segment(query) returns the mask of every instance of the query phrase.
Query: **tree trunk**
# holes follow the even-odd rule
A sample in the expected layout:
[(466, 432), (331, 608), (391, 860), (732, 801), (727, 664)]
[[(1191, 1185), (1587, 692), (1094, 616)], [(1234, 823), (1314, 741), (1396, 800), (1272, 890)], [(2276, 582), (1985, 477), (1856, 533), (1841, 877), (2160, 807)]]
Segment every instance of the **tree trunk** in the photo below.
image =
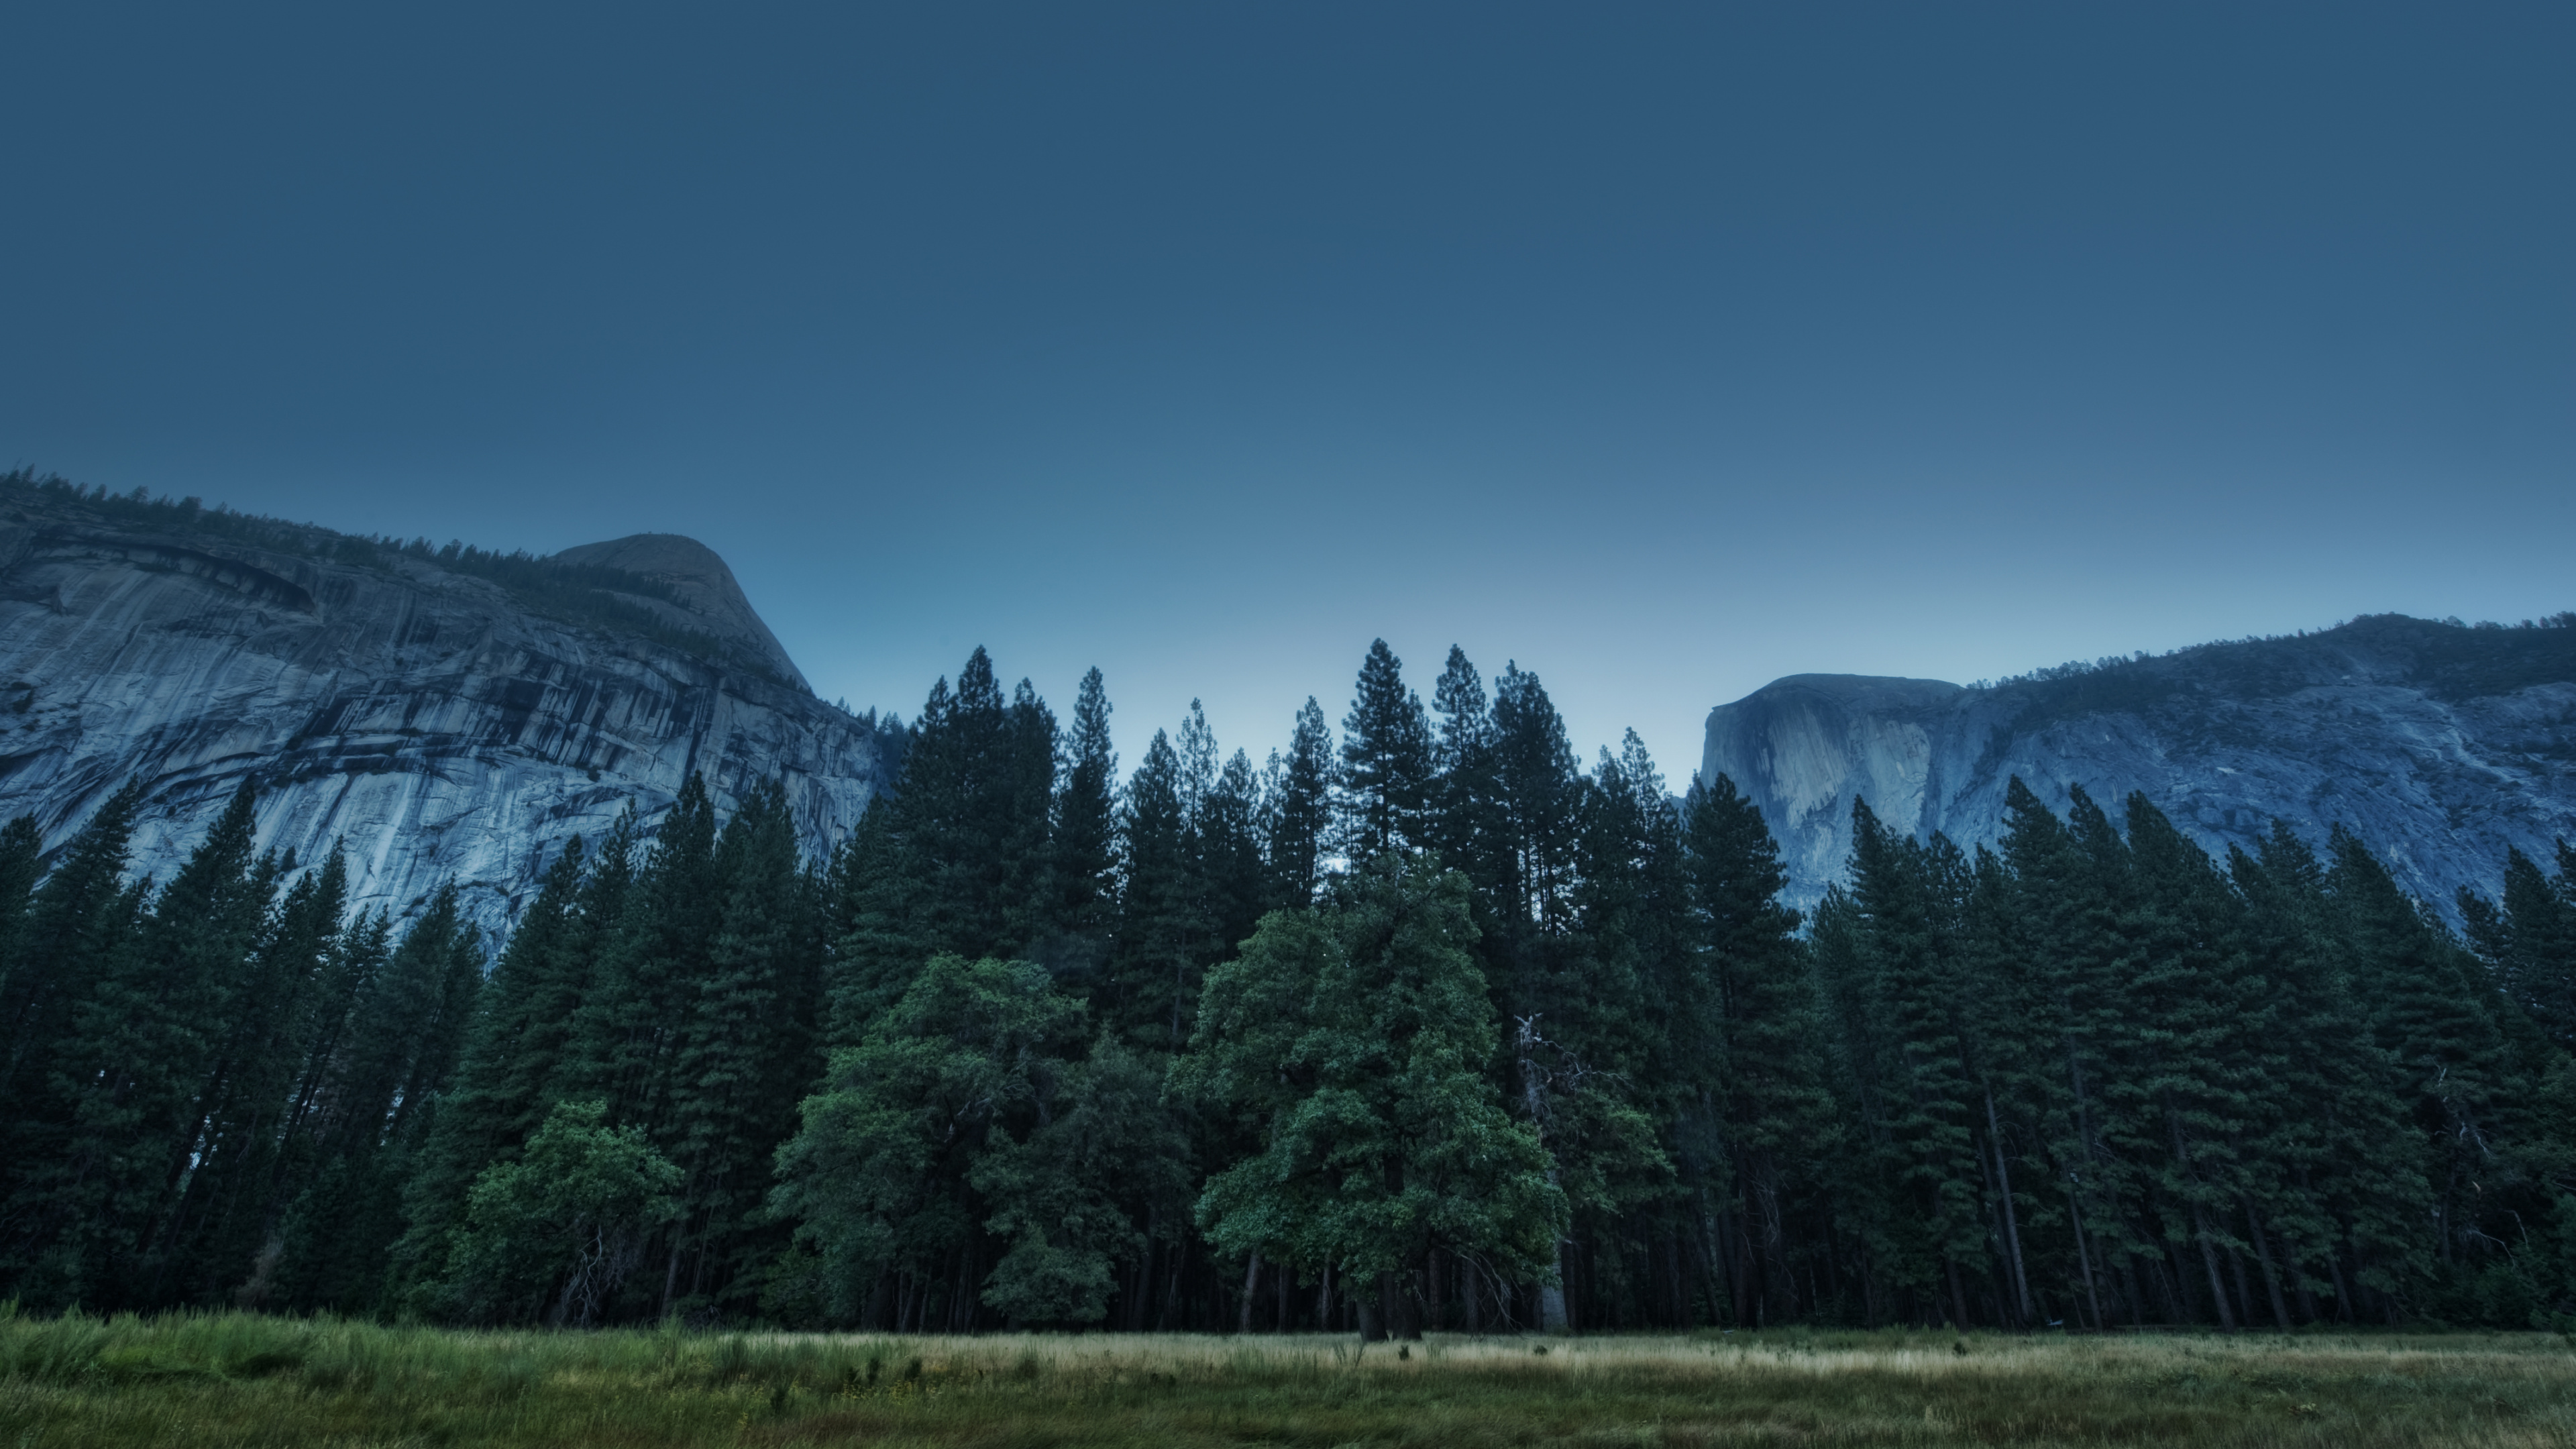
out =
[(1382, 1307), (1387, 1294), (1385, 1275), (1381, 1275), (1370, 1291), (1364, 1290), (1352, 1294), (1357, 1311), (1359, 1337), (1363, 1343), (1380, 1341), (1388, 1337)]
[(2232, 1248), (2226, 1253), (2231, 1274), (2236, 1286), (2236, 1304), (2240, 1323), (2250, 1327), (2255, 1318), (2255, 1306), (2245, 1268), (2243, 1254)]
[(2010, 1259), (2010, 1265), (2022, 1320), (2026, 1325), (2034, 1321), (2032, 1298), (2025, 1271), (2022, 1246), (2018, 1230), (2017, 1211), (2009, 1179), (2008, 1166), (2001, 1139), (1999, 1121), (1990, 1089), (1985, 1095), (1985, 1100)]
[[(2191, 1204), (2191, 1222), (2200, 1247), (2204, 1265), (2222, 1328), (2230, 1333), (2236, 1330), (2236, 1321), (2220, 1276), (2217, 1254), (2208, 1220), (2202, 1206), (2196, 1201)], [(2192, 1177), (2189, 1151), (2179, 1118), (2168, 1101), (2165, 1108), (2176, 1164), (2188, 1182)]]
[(2107, 1330), (2094, 1275), (2086, 1234), (2074, 1185), (2071, 1181), (2067, 1187), (2070, 1209), (2070, 1222), (2078, 1251), (2087, 1296), (2091, 1309), (2094, 1327), (2097, 1332)]
[(1257, 1251), (1249, 1255), (1238, 1314), (1237, 1333), (1248, 1335), (1252, 1330), (1252, 1321), (1261, 1263), (1260, 1255)]
[(2228, 1297), (2222, 1285), (2216, 1249), (2203, 1211), (2195, 1204), (2192, 1210), (2193, 1224), (2222, 1329), (2232, 1333), (2238, 1328)]
[[(1520, 1028), (1523, 1053), (1518, 1060), (1524, 1087), (1524, 1102), (1534, 1127), (1538, 1129), (1544, 1143), (1547, 1112), (1542, 1083), (1543, 1072), (1535, 1060), (1527, 1054), (1527, 1048), (1536, 1040), (1531, 1018), (1522, 1022)], [(1564, 1259), (1562, 1240), (1553, 1245), (1554, 1260), (1552, 1280), (1539, 1284), (1539, 1311), (1543, 1332), (1564, 1333), (1567, 1319), (1564, 1289)], [(1560, 1176), (1551, 1147), (1549, 1151), (1548, 1180), (1552, 1188), (1561, 1188)]]
[(2285, 1332), (2292, 1328), (2291, 1319), (2279, 1285), (2277, 1268), (2268, 1244), (2268, 1239), (2252, 1201), (2247, 1199), (2245, 1208), (2252, 1241), (2257, 1251), (2261, 1271), (2278, 1327)]

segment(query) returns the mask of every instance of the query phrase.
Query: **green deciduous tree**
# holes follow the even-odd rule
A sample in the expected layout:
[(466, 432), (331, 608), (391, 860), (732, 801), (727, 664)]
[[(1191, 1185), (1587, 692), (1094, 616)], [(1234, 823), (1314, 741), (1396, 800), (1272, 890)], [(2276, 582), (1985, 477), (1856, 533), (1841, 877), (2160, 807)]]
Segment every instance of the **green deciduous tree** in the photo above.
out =
[(1259, 1119), (1263, 1150), (1211, 1177), (1198, 1206), (1199, 1221), (1219, 1248), (1377, 1285), (1387, 1330), (1416, 1332), (1424, 1269), (1433, 1248), (1486, 1262), (1508, 1279), (1523, 1280), (1549, 1272), (1566, 1209), (1535, 1131), (1508, 1115), (1483, 1067), (1499, 1047), (1497, 1023), (1468, 946), (1473, 940), (1466, 878), (1420, 861), (1388, 855), (1349, 880), (1319, 910), (1266, 916), (1240, 956), (1210, 973), (1191, 1051), (1177, 1070), (1183, 1089), (1223, 1110)]
[(538, 1319), (557, 1327), (594, 1323), (641, 1261), (652, 1234), (683, 1211), (678, 1195), (683, 1173), (654, 1149), (638, 1126), (608, 1127), (604, 1102), (558, 1102), (516, 1159), (484, 1169), (471, 1185), (447, 1289), (461, 1316), (473, 1321), (522, 1322)]

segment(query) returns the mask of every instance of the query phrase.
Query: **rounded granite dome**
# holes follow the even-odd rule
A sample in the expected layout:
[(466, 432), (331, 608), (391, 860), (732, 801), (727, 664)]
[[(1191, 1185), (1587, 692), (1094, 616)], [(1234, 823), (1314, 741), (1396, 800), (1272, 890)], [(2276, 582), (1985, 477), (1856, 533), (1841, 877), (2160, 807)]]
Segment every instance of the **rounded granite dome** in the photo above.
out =
[(676, 534), (646, 533), (566, 549), (552, 557), (561, 562), (605, 567), (641, 575), (667, 587), (679, 598), (676, 608), (663, 600), (634, 596), (633, 601), (660, 612), (674, 613), (673, 622), (721, 637), (746, 648), (768, 662), (781, 678), (811, 689), (793, 661), (749, 603), (727, 565), (712, 549), (693, 539)]

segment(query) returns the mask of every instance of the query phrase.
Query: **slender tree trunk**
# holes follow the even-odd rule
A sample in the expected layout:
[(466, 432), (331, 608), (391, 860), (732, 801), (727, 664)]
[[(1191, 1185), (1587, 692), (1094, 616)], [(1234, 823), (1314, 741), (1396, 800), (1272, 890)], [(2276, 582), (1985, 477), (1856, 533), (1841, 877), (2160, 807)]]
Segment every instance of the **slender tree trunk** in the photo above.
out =
[(2236, 1287), (2236, 1300), (2239, 1322), (2250, 1327), (2255, 1317), (2254, 1305), (2244, 1265), (2244, 1255), (2231, 1248), (2227, 1254), (2230, 1271)]
[(2027, 1324), (2034, 1320), (2032, 1297), (2027, 1280), (2014, 1200), (1993, 1097), (1990, 1090), (1984, 1095), (2001, 1201), (2012, 1275), (2022, 1319)]
[(1667, 1233), (1665, 1242), (1668, 1299), (1672, 1326), (1686, 1329), (1692, 1326), (1692, 1317), (1684, 1265), (1684, 1246), (1677, 1227)]
[(2244, 1203), (2251, 1239), (2256, 1249), (2263, 1279), (2278, 1327), (2285, 1332), (2292, 1328), (2291, 1317), (2279, 1285), (2279, 1272), (2269, 1245), (2268, 1235), (2250, 1198)]
[(881, 1272), (870, 1294), (861, 1318), (861, 1327), (868, 1332), (882, 1331), (887, 1325), (887, 1313), (892, 1300), (895, 1282), (891, 1272)]
[(2098, 1332), (2107, 1330), (2107, 1323), (2103, 1314), (2095, 1279), (2086, 1234), (2074, 1185), (2071, 1181), (2067, 1187), (2070, 1209), (2070, 1220), (2078, 1252), (2087, 1298), (2091, 1307), (2094, 1328)]
[[(1523, 1082), (1525, 1107), (1544, 1144), (1547, 1113), (1543, 1083), (1544, 1071), (1528, 1052), (1537, 1042), (1534, 1016), (1519, 1022), (1519, 1066)], [(1564, 1333), (1567, 1320), (1564, 1288), (1564, 1246), (1561, 1240), (1553, 1244), (1554, 1268), (1552, 1280), (1539, 1284), (1539, 1312), (1543, 1332)], [(1548, 1180), (1552, 1188), (1562, 1188), (1552, 1146), (1549, 1147)]]
[(2222, 1329), (2232, 1333), (2238, 1328), (2221, 1281), (2217, 1254), (2204, 1212), (2195, 1204), (2192, 1209), (2192, 1220)]
[(1260, 1254), (1256, 1251), (1250, 1255), (1247, 1264), (1238, 1316), (1237, 1333), (1247, 1335), (1251, 1333), (1254, 1307), (1261, 1264)]
[(675, 1229), (666, 1264), (666, 1274), (661, 1297), (660, 1314), (666, 1318), (670, 1313), (676, 1285), (681, 1246), (678, 1233)]
[(1786, 1239), (1779, 1202), (1777, 1172), (1766, 1154), (1761, 1154), (1752, 1164), (1753, 1197), (1758, 1207), (1762, 1233), (1761, 1254), (1767, 1269), (1767, 1288), (1780, 1299), (1785, 1316), (1794, 1316), (1798, 1310), (1795, 1280), (1787, 1262)]

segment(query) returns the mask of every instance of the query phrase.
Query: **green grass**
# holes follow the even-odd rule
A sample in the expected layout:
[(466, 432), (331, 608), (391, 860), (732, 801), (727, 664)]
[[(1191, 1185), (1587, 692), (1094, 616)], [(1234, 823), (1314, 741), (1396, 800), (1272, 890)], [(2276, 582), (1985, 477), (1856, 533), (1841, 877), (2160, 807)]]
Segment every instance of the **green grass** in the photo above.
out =
[(949, 1339), (760, 1334), (463, 1332), (228, 1315), (0, 1321), (0, 1445), (1067, 1445), (1774, 1445), (2205, 1444), (2576, 1446), (2576, 1357), (2562, 1339), (2544, 1335), (2007, 1337), (1886, 1332), (1535, 1339), (1438, 1337), (1405, 1350), (1335, 1338), (1036, 1335)]

